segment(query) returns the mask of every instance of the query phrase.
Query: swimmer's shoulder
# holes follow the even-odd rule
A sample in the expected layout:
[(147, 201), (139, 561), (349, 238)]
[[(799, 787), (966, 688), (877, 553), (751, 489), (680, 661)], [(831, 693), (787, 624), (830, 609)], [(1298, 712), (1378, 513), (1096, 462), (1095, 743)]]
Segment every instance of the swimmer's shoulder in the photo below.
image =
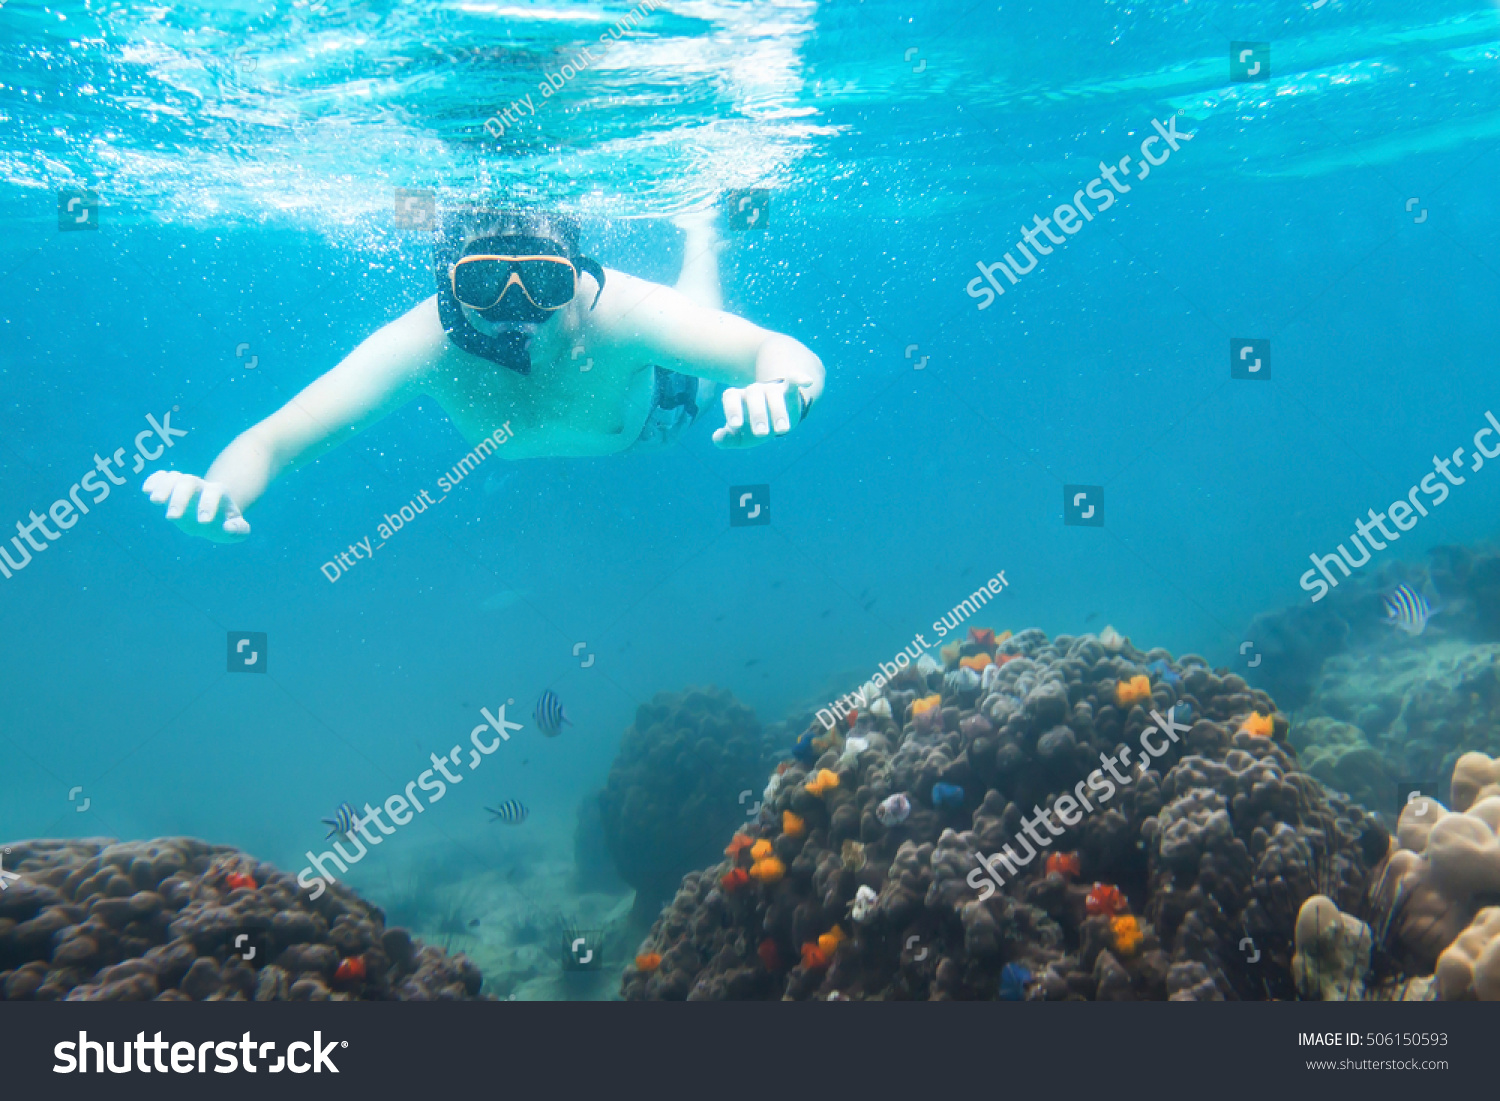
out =
[(422, 301), (380, 330), (387, 351), (407, 361), (413, 368), (420, 369), (448, 360), (456, 354), (465, 355), (449, 339), (440, 318), (435, 294)]

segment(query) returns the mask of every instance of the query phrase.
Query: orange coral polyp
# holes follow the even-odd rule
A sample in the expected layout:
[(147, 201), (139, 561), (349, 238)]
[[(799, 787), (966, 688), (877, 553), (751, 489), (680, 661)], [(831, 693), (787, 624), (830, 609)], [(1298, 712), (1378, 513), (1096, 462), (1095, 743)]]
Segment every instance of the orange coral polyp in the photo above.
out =
[(808, 793), (821, 798), (827, 791), (837, 788), (840, 782), (837, 773), (827, 769), (820, 769), (816, 775), (807, 782), (805, 786)]
[(732, 894), (740, 888), (749, 882), (749, 873), (743, 867), (736, 867), (720, 879), (720, 885), (725, 892)]
[(724, 849), (725, 854), (732, 858), (737, 858), (739, 853), (746, 848), (748, 848), (754, 844), (753, 840), (749, 837), (741, 833), (736, 833), (728, 846)]
[(826, 958), (831, 958), (839, 946), (847, 937), (840, 926), (836, 925), (818, 938), (817, 946)]
[(962, 667), (970, 669), (977, 673), (982, 673), (993, 661), (988, 653), (981, 653), (972, 656), (961, 658), (958, 664)]
[(783, 834), (794, 838), (802, 836), (806, 831), (805, 819), (789, 810), (785, 810), (783, 814), (782, 824)]
[(1274, 730), (1274, 722), (1271, 716), (1263, 715), (1258, 712), (1252, 712), (1245, 722), (1243, 729), (1253, 736), (1260, 737), (1271, 737)]
[(826, 968), (829, 962), (826, 954), (821, 950), (817, 944), (810, 942), (805, 942), (802, 947), (802, 966), (808, 970), (818, 970)]
[(1081, 870), (1081, 863), (1076, 853), (1055, 852), (1049, 855), (1045, 863), (1045, 870), (1047, 874), (1059, 874), (1069, 878), (1077, 877)]
[(639, 955), (635, 958), (635, 964), (638, 971), (648, 973), (653, 972), (659, 968), (662, 961), (661, 954), (652, 952)]
[(781, 860), (774, 856), (769, 856), (756, 862), (748, 874), (762, 883), (768, 885), (779, 881), (785, 876), (785, 866)]
[(767, 839), (760, 839), (754, 843), (750, 849), (750, 854), (753, 861), (759, 861), (771, 855), (773, 851), (773, 846), (771, 841)]
[(910, 706), (912, 716), (920, 715), (939, 707), (941, 703), (941, 694), (934, 694), (920, 699), (914, 700)]
[(1141, 700), (1151, 698), (1151, 688), (1149, 678), (1144, 675), (1135, 675), (1128, 681), (1119, 681), (1116, 686), (1115, 697), (1117, 705), (1121, 707), (1128, 707)]
[(1143, 940), (1143, 933), (1136, 918), (1127, 914), (1114, 917), (1111, 922), (1114, 946), (1118, 953), (1127, 956), (1134, 954)]

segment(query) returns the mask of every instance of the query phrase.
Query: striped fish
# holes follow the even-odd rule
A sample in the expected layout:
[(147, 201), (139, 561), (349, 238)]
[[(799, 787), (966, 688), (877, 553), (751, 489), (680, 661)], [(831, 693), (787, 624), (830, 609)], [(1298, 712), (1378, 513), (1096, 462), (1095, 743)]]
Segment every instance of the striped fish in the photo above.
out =
[(559, 735), (564, 724), (572, 725), (560, 701), (554, 692), (549, 689), (544, 691), (537, 704), (533, 717), (539, 729), (548, 737), (555, 737)]
[(1387, 624), (1397, 627), (1411, 636), (1420, 636), (1434, 612), (1423, 595), (1402, 584), (1383, 598)]
[(353, 805), (346, 801), (339, 806), (334, 817), (320, 819), (324, 824), (328, 824), (331, 828), (325, 839), (330, 839), (338, 835), (351, 835), (357, 828), (360, 822), (360, 815)]
[(507, 800), (494, 807), (484, 807), (488, 812), (493, 815), (495, 820), (508, 825), (518, 825), (524, 822), (529, 815), (529, 810), (517, 800)]

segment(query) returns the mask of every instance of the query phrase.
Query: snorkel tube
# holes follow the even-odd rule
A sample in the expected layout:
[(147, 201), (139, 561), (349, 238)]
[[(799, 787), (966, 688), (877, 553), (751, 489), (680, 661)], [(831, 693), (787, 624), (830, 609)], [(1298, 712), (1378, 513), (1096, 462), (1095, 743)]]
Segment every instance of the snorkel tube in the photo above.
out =
[(436, 227), (434, 245), (434, 269), (440, 318), (445, 333), (459, 348), (524, 375), (530, 374), (529, 337), (551, 314), (526, 304), (524, 308), (513, 303), (495, 316), (486, 310), (474, 310), (494, 331), (488, 333), (476, 328), (453, 293), (450, 270), (475, 241), (512, 238), (521, 250), (532, 251), (540, 245), (567, 258), (577, 271), (593, 276), (598, 288), (589, 309), (596, 307), (605, 282), (604, 270), (596, 260), (578, 253), (579, 222), (570, 216), (551, 212), (462, 208), (446, 213)]

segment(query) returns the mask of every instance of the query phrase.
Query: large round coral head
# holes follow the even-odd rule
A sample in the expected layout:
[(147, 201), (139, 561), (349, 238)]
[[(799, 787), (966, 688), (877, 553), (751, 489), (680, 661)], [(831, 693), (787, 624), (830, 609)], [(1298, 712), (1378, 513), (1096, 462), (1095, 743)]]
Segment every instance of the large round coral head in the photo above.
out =
[(363, 957), (345, 957), (339, 964), (334, 975), (334, 982), (340, 984), (356, 984), (364, 981), (366, 977), (366, 967)]
[(1128, 909), (1128, 904), (1122, 892), (1115, 886), (1097, 882), (1086, 897), (1086, 910), (1091, 915), (1103, 915), (1112, 916)]

